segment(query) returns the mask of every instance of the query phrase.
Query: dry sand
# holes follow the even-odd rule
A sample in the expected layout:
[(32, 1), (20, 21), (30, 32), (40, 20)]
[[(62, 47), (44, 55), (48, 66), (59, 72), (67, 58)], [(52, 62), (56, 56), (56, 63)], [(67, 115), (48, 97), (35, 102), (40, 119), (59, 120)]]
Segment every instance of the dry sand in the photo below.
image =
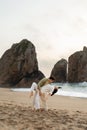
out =
[(49, 111), (32, 111), (31, 105), (32, 101), (32, 98), (30, 101), (29, 96), (29, 92), (14, 92), (9, 89), (4, 88), (0, 88), (0, 130), (87, 130), (87, 99), (77, 98), (68, 97), (58, 96), (49, 97), (48, 102)]

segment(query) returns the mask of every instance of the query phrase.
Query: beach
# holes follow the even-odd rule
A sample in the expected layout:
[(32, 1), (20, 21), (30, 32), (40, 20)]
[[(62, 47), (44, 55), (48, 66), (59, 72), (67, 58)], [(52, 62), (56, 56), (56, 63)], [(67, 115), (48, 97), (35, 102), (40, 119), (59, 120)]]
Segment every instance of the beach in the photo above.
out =
[(33, 111), (31, 105), (32, 107), (32, 104), (33, 96), (30, 100), (29, 96), (29, 92), (15, 92), (8, 88), (0, 88), (0, 130), (87, 130), (87, 98), (82, 98), (68, 97), (55, 95), (53, 96), (49, 96), (48, 101), (48, 111)]

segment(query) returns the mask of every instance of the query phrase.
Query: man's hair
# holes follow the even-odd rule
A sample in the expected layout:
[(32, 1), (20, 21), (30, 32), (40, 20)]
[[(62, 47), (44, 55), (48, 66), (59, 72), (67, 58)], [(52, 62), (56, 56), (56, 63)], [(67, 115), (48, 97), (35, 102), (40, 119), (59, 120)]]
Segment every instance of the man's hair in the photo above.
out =
[(49, 79), (54, 80), (55, 80), (54, 77), (50, 76)]
[(55, 87), (51, 95), (52, 96), (59, 90), (56, 88)]

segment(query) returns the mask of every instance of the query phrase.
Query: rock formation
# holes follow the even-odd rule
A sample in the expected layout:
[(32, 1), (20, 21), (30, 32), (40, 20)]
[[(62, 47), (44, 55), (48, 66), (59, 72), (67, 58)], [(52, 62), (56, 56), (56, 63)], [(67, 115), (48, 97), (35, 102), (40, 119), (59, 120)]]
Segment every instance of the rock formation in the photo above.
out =
[(36, 56), (35, 46), (29, 41), (25, 39), (23, 40), (19, 43), (15, 44), (13, 44), (11, 48), (6, 51), (3, 55), (0, 60), (0, 86), (5, 86), (6, 88), (6, 86), (10, 87), (14, 86), (21, 87), (30, 87), (32, 82), (37, 82), (44, 77), (44, 75), (40, 70), (39, 72), (38, 66), (38, 62)]
[(80, 82), (87, 81), (87, 48), (85, 47), (84, 46), (83, 51), (79, 51), (71, 55), (68, 60), (68, 82)]
[(66, 82), (67, 78), (67, 61), (65, 59), (61, 59), (61, 60), (57, 62), (54, 66), (52, 70), (51, 75), (52, 76), (55, 78), (55, 82)]

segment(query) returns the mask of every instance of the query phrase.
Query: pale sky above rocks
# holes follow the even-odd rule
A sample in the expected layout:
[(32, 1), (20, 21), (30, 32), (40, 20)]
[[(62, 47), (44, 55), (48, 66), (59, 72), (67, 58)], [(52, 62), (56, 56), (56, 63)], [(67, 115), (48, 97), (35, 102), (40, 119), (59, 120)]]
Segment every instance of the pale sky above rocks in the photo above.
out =
[(27, 39), (29, 40), (35, 45), (39, 64), (39, 69), (47, 76), (49, 76), (52, 69), (55, 63), (62, 58), (68, 59), (68, 57), (76, 51), (82, 50), (83, 46), (87, 46), (87, 0), (13, 0), (0, 0), (0, 57), (2, 56), (5, 51), (11, 47), (13, 43), (17, 43), (21, 41), (23, 39)]

